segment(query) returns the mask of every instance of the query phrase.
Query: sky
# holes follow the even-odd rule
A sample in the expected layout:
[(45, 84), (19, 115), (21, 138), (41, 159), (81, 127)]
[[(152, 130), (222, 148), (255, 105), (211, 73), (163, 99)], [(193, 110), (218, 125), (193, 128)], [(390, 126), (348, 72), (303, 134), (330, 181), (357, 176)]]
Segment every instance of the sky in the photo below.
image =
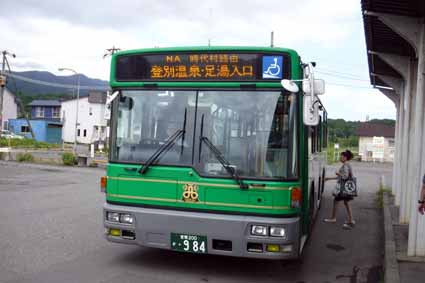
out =
[(296, 49), (304, 62), (314, 61), (317, 63), (316, 78), (323, 78), (326, 82), (326, 93), (321, 98), (331, 118), (342, 118), (346, 120), (359, 120), (363, 121), (367, 118), (395, 118), (395, 105), (380, 92), (370, 86), (360, 0), (222, 0), (206, 1), (184, 0), (157, 0), (153, 1), (141, 0), (101, 0), (75, 0), (71, 1), (43, 0), (2, 0), (0, 12), (0, 50), (6, 50), (15, 53), (17, 57), (9, 59), (12, 70), (16, 71), (33, 70), (49, 71), (58, 75), (72, 75), (57, 69), (62, 67), (71, 68), (90, 77), (108, 80), (110, 58), (103, 58), (107, 48), (114, 46), (123, 50), (156, 47), (189, 46), (206, 46), (210, 39), (211, 45), (270, 46), (270, 33), (274, 31), (274, 46)]

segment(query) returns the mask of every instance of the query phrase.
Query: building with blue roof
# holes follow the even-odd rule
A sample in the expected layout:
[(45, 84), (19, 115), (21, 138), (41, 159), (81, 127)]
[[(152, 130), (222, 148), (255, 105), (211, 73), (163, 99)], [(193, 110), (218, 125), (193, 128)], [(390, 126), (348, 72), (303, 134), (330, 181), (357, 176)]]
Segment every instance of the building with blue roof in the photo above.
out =
[(56, 100), (34, 100), (28, 105), (31, 106), (31, 115), (32, 119), (46, 119), (51, 120), (60, 121), (61, 103), (60, 101)]
[[(29, 105), (31, 108), (31, 114), (32, 118), (29, 122), (34, 133), (36, 140), (41, 142), (56, 143), (62, 143), (62, 123), (60, 119), (61, 106), (61, 102), (57, 100), (34, 100)], [(8, 126), (10, 131), (16, 134), (24, 136), (28, 138), (32, 138), (29, 126), (26, 119), (9, 119), (9, 123)]]

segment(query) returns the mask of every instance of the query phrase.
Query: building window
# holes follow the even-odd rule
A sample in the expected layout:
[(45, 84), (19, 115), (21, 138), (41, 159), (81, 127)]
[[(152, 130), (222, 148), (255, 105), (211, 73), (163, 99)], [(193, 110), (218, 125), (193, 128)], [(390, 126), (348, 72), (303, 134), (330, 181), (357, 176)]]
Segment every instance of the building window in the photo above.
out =
[(84, 137), (88, 136), (87, 135), (87, 131), (88, 130), (84, 129), (83, 134)]
[(43, 118), (44, 116), (44, 107), (39, 107), (41, 106), (37, 107), (36, 108), (36, 114), (35, 112), (36, 118)]
[(21, 133), (29, 133), (30, 131), (29, 126), (21, 126)]
[(58, 107), (54, 107), (52, 110), (52, 117), (55, 118), (60, 118), (60, 108)]
[(78, 129), (77, 134), (77, 136), (80, 136), (80, 129)]

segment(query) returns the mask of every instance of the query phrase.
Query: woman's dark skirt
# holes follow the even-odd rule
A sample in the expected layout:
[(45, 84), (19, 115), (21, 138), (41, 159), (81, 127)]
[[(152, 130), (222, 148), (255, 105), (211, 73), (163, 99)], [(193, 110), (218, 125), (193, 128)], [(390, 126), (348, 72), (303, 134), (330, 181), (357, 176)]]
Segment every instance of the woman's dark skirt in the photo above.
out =
[(353, 197), (351, 196), (335, 196), (334, 199), (336, 201), (349, 201), (353, 200)]

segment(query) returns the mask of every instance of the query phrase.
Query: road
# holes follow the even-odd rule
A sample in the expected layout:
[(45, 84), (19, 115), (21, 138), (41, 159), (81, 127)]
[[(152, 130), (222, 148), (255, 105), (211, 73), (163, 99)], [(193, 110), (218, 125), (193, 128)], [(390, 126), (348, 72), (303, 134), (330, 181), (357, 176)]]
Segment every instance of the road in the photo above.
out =
[[(312, 239), (308, 242), (303, 257), (303, 263), (285, 263), (270, 261), (187, 254), (109, 243), (104, 240), (102, 222), (102, 206), (105, 196), (99, 191), (98, 180), (104, 173), (101, 169), (59, 167), (0, 162), (0, 282), (67, 282), (129, 282), (307, 282), (378, 282), (382, 263), (383, 247), (382, 217), (375, 201), (380, 176), (385, 174), (387, 182), (390, 181), (391, 166), (354, 163), (353, 167), (358, 179), (362, 194), (352, 203), (357, 224), (354, 230), (348, 231), (341, 228), (346, 215), (341, 205), (338, 215), (339, 224), (324, 224), (322, 219), (328, 215), (332, 200), (330, 193), (334, 183), (327, 184), (324, 202), (313, 231)], [(329, 172), (334, 172), (335, 168), (329, 168)]]

